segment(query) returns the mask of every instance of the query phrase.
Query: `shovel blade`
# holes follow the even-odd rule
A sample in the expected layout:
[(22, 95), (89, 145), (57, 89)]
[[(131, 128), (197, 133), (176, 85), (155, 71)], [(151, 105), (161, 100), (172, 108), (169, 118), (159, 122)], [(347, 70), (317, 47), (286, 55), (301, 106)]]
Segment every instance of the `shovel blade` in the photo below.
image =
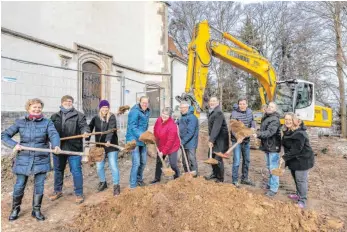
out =
[(169, 177), (174, 176), (175, 172), (170, 168), (162, 168), (162, 172), (165, 174), (163, 175)]
[(271, 172), (272, 175), (279, 176), (283, 176), (284, 172), (284, 169), (276, 168), (277, 169), (273, 169)]
[(209, 158), (209, 159), (204, 161), (204, 163), (210, 164), (215, 165), (213, 164), (218, 164), (218, 161), (217, 160), (213, 158)]

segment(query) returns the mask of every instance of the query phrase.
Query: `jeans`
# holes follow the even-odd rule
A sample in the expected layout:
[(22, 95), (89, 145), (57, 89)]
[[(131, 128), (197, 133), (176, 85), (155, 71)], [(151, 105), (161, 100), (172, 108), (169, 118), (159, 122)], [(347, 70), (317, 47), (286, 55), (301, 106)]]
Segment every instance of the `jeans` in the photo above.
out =
[[(198, 172), (198, 167), (196, 157), (196, 149), (194, 148), (192, 149), (184, 149), (185, 152), (187, 156), (188, 164), (191, 172), (192, 171), (196, 171), (196, 175)], [(182, 157), (182, 161), (184, 170), (186, 172), (188, 172), (186, 161), (184, 157)], [(184, 155), (183, 152), (182, 150), (182, 155)]]
[(137, 186), (137, 182), (142, 182), (143, 180), (143, 174), (147, 160), (147, 150), (146, 146), (136, 146), (132, 153), (132, 166), (130, 174), (130, 188), (134, 188)]
[[(178, 167), (178, 152), (175, 152), (170, 154), (169, 155), (163, 155), (164, 163), (165, 161), (166, 156), (170, 157), (169, 158), (169, 162), (171, 167), (175, 172), (174, 179), (178, 178), (180, 175), (180, 171)], [(162, 169), (162, 164), (161, 160), (158, 155), (157, 158), (156, 165), (155, 178), (156, 180), (160, 180), (161, 179)]]
[(295, 170), (297, 171), (291, 170), (291, 173), (296, 185), (297, 193), (297, 194), (299, 197), (299, 202), (302, 202), (306, 206), (308, 187), (308, 170)]
[(271, 171), (274, 169), (279, 168), (279, 161), (280, 157), (279, 153), (271, 152), (269, 153), (265, 153), (265, 157), (267, 169), (270, 171), (269, 176), (269, 180), (268, 184), (270, 188), (270, 190), (277, 193), (279, 186), (279, 177), (271, 174)]
[[(242, 173), (241, 180), (248, 180), (248, 173), (250, 162), (250, 144), (249, 142), (245, 142), (238, 145), (236, 147), (233, 152), (233, 156), (232, 175), (232, 182), (234, 183), (238, 182), (238, 175), (240, 163), (241, 155), (242, 153)], [(234, 145), (236, 142), (231, 143)]]
[[(115, 151), (107, 153), (108, 160), (112, 175), (113, 183), (114, 185), (118, 185), (119, 183), (119, 178), (118, 159), (118, 151)], [(100, 162), (96, 162), (97, 171), (100, 182), (106, 182), (105, 172), (104, 168), (105, 164), (105, 158), (104, 160)]]
[[(20, 196), (24, 195), (24, 192), (28, 178), (28, 176), (19, 174), (15, 175), (17, 176), (16, 182), (14, 186), (14, 189), (13, 196)], [(44, 191), (44, 184), (46, 177), (46, 173), (39, 173), (34, 175), (34, 196), (35, 194), (39, 195), (42, 195)]]
[(54, 191), (57, 192), (62, 192), (64, 175), (64, 171), (66, 166), (67, 161), (69, 162), (70, 170), (72, 174), (73, 178), (74, 190), (76, 196), (82, 196), (83, 194), (83, 178), (82, 169), (81, 156), (65, 155), (53, 155), (54, 175)]

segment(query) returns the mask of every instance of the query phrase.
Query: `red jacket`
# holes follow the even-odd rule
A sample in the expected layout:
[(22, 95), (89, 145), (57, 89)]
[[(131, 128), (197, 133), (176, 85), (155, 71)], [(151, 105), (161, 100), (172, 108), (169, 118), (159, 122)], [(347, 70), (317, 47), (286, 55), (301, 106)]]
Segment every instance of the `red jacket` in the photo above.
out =
[(155, 125), (154, 126), (154, 134), (157, 140), (157, 144), (159, 151), (163, 153), (164, 155), (168, 155), (179, 150), (180, 146), (180, 141), (178, 135), (177, 126), (173, 119), (170, 117), (167, 121), (163, 123), (163, 121), (161, 117), (159, 117), (156, 121)]

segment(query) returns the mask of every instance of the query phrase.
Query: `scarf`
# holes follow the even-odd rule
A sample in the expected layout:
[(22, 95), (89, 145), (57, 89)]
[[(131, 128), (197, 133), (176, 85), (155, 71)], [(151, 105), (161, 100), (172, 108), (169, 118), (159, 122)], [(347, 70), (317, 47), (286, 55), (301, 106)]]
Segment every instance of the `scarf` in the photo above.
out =
[(30, 114), (26, 117), (30, 120), (34, 120), (43, 118), (43, 114), (36, 115)]
[(74, 108), (72, 107), (68, 109), (67, 109), (62, 106), (60, 106), (60, 110), (65, 114), (69, 112), (73, 111)]

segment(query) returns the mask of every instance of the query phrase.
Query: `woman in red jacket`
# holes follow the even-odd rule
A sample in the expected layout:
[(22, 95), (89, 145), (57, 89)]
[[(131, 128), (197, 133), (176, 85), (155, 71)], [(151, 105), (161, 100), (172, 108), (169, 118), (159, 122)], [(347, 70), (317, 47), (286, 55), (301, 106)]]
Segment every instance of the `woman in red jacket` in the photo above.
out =
[[(161, 117), (158, 118), (154, 126), (154, 134), (156, 138), (156, 142), (159, 150), (160, 151), (158, 155), (162, 156), (164, 160), (168, 155), (171, 168), (175, 171), (174, 179), (179, 178), (180, 172), (178, 166), (178, 152), (180, 145), (180, 141), (178, 135), (177, 126), (172, 118), (172, 111), (170, 107), (165, 107), (162, 112)], [(157, 157), (155, 176), (155, 179), (151, 182), (152, 184), (160, 182), (162, 171), (162, 165), (161, 161), (159, 157)]]

